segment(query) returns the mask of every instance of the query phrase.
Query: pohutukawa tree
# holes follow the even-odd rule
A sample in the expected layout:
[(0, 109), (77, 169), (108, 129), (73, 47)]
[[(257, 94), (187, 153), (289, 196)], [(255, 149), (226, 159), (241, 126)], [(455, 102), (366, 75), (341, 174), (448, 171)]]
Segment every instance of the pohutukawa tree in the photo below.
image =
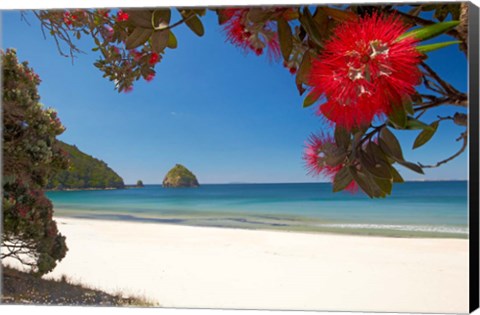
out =
[(39, 102), (39, 96), (37, 90), (40, 81), (39, 77), (26, 62), (20, 63), (14, 50), (0, 51), (3, 75), (2, 89), (3, 129), (3, 161), (2, 184), (3, 188), (2, 205), (3, 226), (0, 259), (4, 259), (8, 257), (16, 259), (26, 266), (30, 266), (32, 271), (40, 275), (52, 270), (61, 259), (65, 256), (67, 249), (64, 236), (59, 233), (56, 223), (52, 218), (53, 210), (52, 204), (45, 195), (43, 188), (53, 171), (67, 167), (67, 160), (57, 143), (56, 137), (65, 130), (53, 109), (45, 109)]
[[(417, 132), (418, 136), (413, 144), (413, 150), (427, 143), (434, 135), (441, 122), (449, 122), (462, 126), (467, 126), (467, 95), (457, 89), (428, 65), (428, 55), (431, 51), (454, 45), (459, 48), (459, 54), (466, 54), (468, 45), (468, 3), (441, 3), (437, 4), (353, 6), (343, 5), (325, 6), (208, 8), (218, 16), (218, 22), (225, 32), (226, 40), (246, 53), (269, 56), (269, 60), (281, 62), (295, 77), (296, 88), (301, 95), (305, 94), (303, 107), (317, 106), (316, 112), (331, 128), (309, 138), (304, 155), (308, 169), (315, 175), (321, 174), (333, 180), (333, 191), (362, 189), (369, 197), (384, 197), (392, 192), (392, 184), (404, 181), (397, 170), (397, 165), (422, 174), (423, 169), (442, 165), (460, 155), (467, 146), (467, 129), (456, 139), (463, 142), (457, 153), (433, 165), (424, 165), (406, 161), (400, 144), (392, 130)], [(95, 65), (120, 93), (131, 91), (136, 80), (152, 81), (156, 75), (155, 67), (167, 53), (178, 45), (174, 29), (184, 24), (200, 37), (205, 33), (201, 18), (206, 14), (207, 8), (178, 8), (176, 19), (172, 19), (172, 10), (168, 8), (125, 10), (101, 9), (87, 10), (33, 11), (41, 23), (42, 29), (52, 35), (61, 54), (73, 58), (79, 51), (74, 40), (86, 35), (94, 39), (93, 51), (100, 52)], [(453, 110), (451, 115), (438, 118), (432, 121), (425, 121), (421, 118), (426, 112), (445, 105), (459, 106), (459, 111)], [(426, 44), (422, 41), (437, 38), (434, 43)], [(444, 36), (439, 39), (441, 34), (452, 38), (446, 41)]]

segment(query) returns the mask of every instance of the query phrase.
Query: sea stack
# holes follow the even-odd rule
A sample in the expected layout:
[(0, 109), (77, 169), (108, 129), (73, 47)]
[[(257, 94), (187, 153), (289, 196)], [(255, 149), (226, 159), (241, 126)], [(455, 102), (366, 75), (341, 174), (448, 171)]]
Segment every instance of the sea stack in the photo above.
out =
[(182, 165), (176, 164), (166, 175), (163, 181), (163, 187), (170, 187), (174, 188), (181, 187), (198, 187), (199, 185), (196, 176), (192, 172)]

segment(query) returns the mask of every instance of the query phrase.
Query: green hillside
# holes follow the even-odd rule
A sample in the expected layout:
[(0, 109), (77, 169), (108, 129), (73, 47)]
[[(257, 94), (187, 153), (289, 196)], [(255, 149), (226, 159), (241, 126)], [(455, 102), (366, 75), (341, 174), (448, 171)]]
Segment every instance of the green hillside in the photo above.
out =
[(73, 146), (60, 141), (61, 147), (68, 155), (70, 162), (69, 170), (62, 171), (51, 178), (47, 186), (47, 189), (87, 189), (96, 188), (100, 189), (111, 188), (124, 188), (124, 184), (123, 179), (104, 162), (80, 151), (76, 146)]

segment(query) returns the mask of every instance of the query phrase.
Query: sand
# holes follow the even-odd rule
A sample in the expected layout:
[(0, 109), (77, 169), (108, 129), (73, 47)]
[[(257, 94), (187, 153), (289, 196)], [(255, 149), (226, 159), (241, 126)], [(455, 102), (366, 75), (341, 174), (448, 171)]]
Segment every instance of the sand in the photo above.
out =
[(461, 313), (468, 313), (468, 239), (447, 239), (395, 238), (285, 232), (196, 227), (163, 224), (58, 218), (60, 232), (67, 236), (69, 251), (66, 257), (48, 277), (59, 278), (63, 273), (72, 279), (113, 293), (120, 291), (130, 294), (142, 295), (164, 307), (295, 310), (320, 310)]

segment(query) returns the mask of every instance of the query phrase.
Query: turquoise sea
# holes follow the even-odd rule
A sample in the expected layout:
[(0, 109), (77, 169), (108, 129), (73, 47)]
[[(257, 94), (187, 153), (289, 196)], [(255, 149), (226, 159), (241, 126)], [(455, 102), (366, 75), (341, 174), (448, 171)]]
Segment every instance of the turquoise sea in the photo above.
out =
[(411, 182), (395, 185), (392, 195), (384, 199), (370, 199), (362, 193), (351, 194), (347, 192), (331, 193), (331, 183), (255, 184), (205, 184), (198, 188), (163, 188), (159, 185), (147, 185), (143, 188), (134, 188), (118, 190), (75, 191), (52, 191), (47, 193), (54, 204), (56, 216), (67, 217), (164, 223), (200, 226), (241, 228), (248, 229), (272, 229), (293, 231), (339, 233), (407, 237), (441, 237), (468, 238), (468, 225), (467, 181), (440, 181), (438, 182)]

